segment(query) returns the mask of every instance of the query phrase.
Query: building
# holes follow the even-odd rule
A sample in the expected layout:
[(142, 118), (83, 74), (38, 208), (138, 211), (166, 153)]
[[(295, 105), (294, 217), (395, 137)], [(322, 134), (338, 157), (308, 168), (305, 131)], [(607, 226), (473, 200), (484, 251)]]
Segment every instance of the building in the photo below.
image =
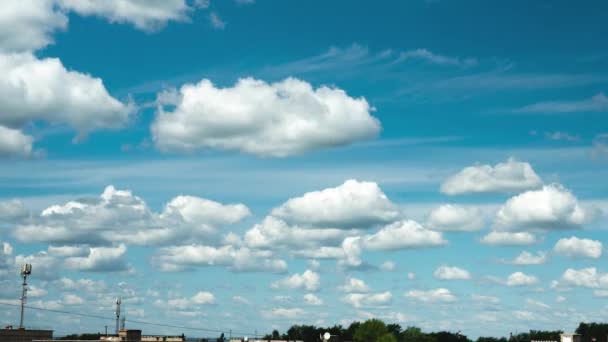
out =
[[(129, 329), (129, 330), (124, 329), (119, 331), (118, 335), (100, 336), (98, 341), (101, 342), (186, 342), (186, 338), (183, 334), (179, 336), (142, 336), (142, 331), (140, 330)], [(36, 339), (36, 342), (54, 342), (56, 341), (51, 339), (48, 338), (44, 339)], [(69, 340), (72, 342), (80, 342), (80, 340)], [(0, 341), (5, 342), (1, 338)], [(86, 342), (92, 342), (90, 340)], [(27, 342), (32, 342), (31, 340)]]
[(43, 330), (21, 329), (13, 329), (12, 326), (8, 326), (0, 330), (0, 341), (5, 342), (31, 342), (35, 340), (48, 340), (53, 338), (53, 330)]
[(561, 334), (560, 337), (561, 342), (581, 342), (581, 335), (577, 334)]

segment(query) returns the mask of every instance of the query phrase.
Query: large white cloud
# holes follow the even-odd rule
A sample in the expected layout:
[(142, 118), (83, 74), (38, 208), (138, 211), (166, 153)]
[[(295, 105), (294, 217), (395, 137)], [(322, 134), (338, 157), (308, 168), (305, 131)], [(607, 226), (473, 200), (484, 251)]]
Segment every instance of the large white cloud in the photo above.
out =
[(508, 192), (515, 192), (537, 188), (542, 185), (542, 181), (532, 168), (529, 163), (516, 161), (512, 158), (505, 162), (497, 164), (493, 166), (487, 164), (470, 166), (465, 168), (458, 173), (448, 178), (441, 186), (441, 192), (450, 195), (455, 195), (469, 193)]
[(262, 251), (241, 247), (236, 247), (228, 245), (218, 247), (201, 245), (184, 245), (182, 246), (174, 246), (161, 248), (153, 259), (153, 263), (162, 271), (179, 271), (197, 267), (221, 266), (226, 267), (230, 270), (236, 272), (267, 272), (282, 273), (287, 270), (287, 266), (286, 262), (280, 259), (273, 258), (271, 252), (267, 251)]
[(347, 294), (343, 297), (343, 301), (348, 304), (356, 308), (382, 306), (390, 304), (392, 300), (392, 294), (388, 291), (377, 293), (351, 293)]
[(89, 0), (56, 0), (60, 7), (66, 10), (73, 11), (84, 16), (96, 16), (104, 18), (113, 23), (128, 23), (133, 25), (139, 29), (148, 31), (158, 29), (162, 27), (169, 21), (183, 21), (188, 20), (188, 14), (193, 8), (189, 6), (186, 0), (107, 0), (103, 1)]
[(406, 297), (423, 302), (431, 302), (435, 303), (440, 302), (445, 302), (447, 303), (456, 301), (457, 297), (449, 290), (444, 288), (437, 288), (439, 289), (426, 290), (428, 291), (420, 290), (411, 290), (405, 293), (405, 297)]
[(447, 205), (442, 205), (432, 210), (427, 221), (428, 226), (433, 229), (443, 231), (475, 231), (483, 228), (484, 220), (481, 212), (477, 207), (446, 204)]
[(568, 268), (562, 275), (559, 285), (565, 285), (592, 288), (608, 288), (608, 273), (601, 273), (594, 267), (588, 267), (590, 268), (578, 269), (574, 269)]
[(26, 51), (35, 50), (46, 46), (53, 42), (52, 33), (57, 30), (66, 29), (68, 21), (67, 16), (56, 8), (54, 0), (4, 0), (2, 3), (2, 10), (0, 13), (0, 52), (21, 51)]
[(471, 275), (469, 271), (458, 267), (452, 267), (443, 265), (437, 268), (433, 274), (437, 279), (444, 280), (467, 280), (471, 279)]
[(344, 285), (339, 287), (340, 290), (349, 293), (366, 293), (370, 291), (370, 289), (368, 285), (364, 282), (364, 280), (352, 277), (348, 278)]
[(319, 191), (309, 192), (300, 197), (290, 199), (277, 208), (273, 209), (272, 214), (290, 223), (322, 227), (355, 228), (366, 228), (379, 224), (391, 222), (398, 218), (400, 213), (397, 207), (389, 200), (376, 183), (372, 182), (362, 182), (355, 180), (347, 180), (341, 185), (333, 188), (329, 188)]
[(75, 12), (84, 16), (95, 16), (104, 18), (111, 22), (131, 24), (139, 29), (148, 31), (161, 28), (169, 21), (183, 21), (188, 20), (188, 14), (193, 10), (193, 6), (189, 6), (186, 0), (106, 0), (102, 1), (90, 0), (3, 0), (0, 15), (0, 52), (21, 52), (37, 50), (53, 43), (52, 33), (68, 28), (68, 12)]
[[(240, 79), (233, 87), (219, 88), (206, 78), (196, 84), (185, 84), (178, 91), (160, 93), (157, 117), (151, 128), (154, 141), (159, 149), (173, 151), (190, 151), (202, 148), (214, 148), (226, 150), (234, 150), (261, 156), (281, 157), (326, 147), (343, 145), (376, 136), (380, 130), (380, 123), (369, 113), (373, 110), (364, 98), (352, 98), (340, 89), (323, 86), (315, 89), (307, 82), (292, 78), (271, 84), (250, 78)], [(172, 109), (165, 108), (165, 104), (171, 105)]]
[(320, 287), (320, 275), (312, 270), (307, 270), (301, 274), (294, 274), (278, 281), (273, 283), (271, 286), (275, 289), (304, 289), (307, 291), (317, 291)]
[(603, 247), (602, 242), (594, 240), (588, 239), (581, 239), (573, 236), (569, 238), (563, 238), (558, 241), (555, 245), (553, 250), (557, 254), (566, 256), (571, 257), (582, 257), (598, 259), (602, 255)]
[(390, 250), (414, 248), (433, 247), (441, 246), (447, 243), (443, 238), (441, 233), (426, 229), (415, 221), (407, 220), (403, 221), (399, 221), (384, 227), (372, 235), (367, 235), (362, 238), (362, 244), (366, 249), (375, 250)]
[(585, 212), (574, 195), (559, 184), (553, 184), (545, 186), (539, 190), (528, 191), (511, 198), (501, 207), (497, 213), (494, 225), (496, 229), (505, 230), (538, 229), (561, 229), (578, 227), (584, 223), (587, 217)]
[(48, 207), (37, 216), (17, 224), (14, 232), (15, 238), (25, 242), (47, 242), (59, 244), (84, 244), (123, 243), (147, 245), (164, 244), (200, 240), (201, 238), (213, 236), (218, 227), (238, 222), (250, 214), (248, 208), (241, 204), (223, 204), (205, 199), (191, 196), (179, 196), (170, 201), (161, 213), (152, 212), (144, 200), (127, 190), (119, 190), (109, 185), (98, 199), (82, 199)]
[(43, 120), (53, 123), (68, 124), (83, 134), (96, 129), (110, 129), (121, 128), (128, 122), (130, 114), (133, 110), (132, 105), (121, 102), (110, 95), (104, 86), (102, 80), (83, 73), (67, 70), (59, 59), (53, 58), (38, 59), (28, 52), (18, 54), (0, 54), (0, 72), (3, 76), (0, 80), (0, 124), (12, 127), (19, 127), (32, 120)]
[(125, 245), (120, 245), (115, 247), (94, 247), (90, 248), (88, 255), (80, 257), (69, 257), (65, 259), (64, 263), (67, 268), (70, 269), (82, 271), (104, 272), (111, 271), (123, 271), (129, 269), (124, 259), (127, 249)]
[(547, 253), (543, 252), (538, 252), (536, 255), (526, 251), (522, 251), (511, 263), (515, 265), (538, 265), (546, 263), (547, 259)]

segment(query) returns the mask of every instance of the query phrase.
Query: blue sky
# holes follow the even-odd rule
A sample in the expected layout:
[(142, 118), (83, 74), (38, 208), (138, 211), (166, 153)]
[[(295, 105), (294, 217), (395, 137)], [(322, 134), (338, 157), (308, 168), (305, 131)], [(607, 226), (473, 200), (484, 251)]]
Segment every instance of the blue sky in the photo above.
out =
[[(608, 96), (608, 51), (601, 43), (608, 32), (605, 4), (600, 2), (376, 1), (162, 1), (114, 0), (101, 3), (79, 0), (9, 1), (0, 23), (0, 93), (0, 301), (0, 324), (16, 324), (19, 293), (18, 265), (32, 262), (30, 306), (111, 317), (114, 297), (122, 296), (128, 327), (144, 328), (144, 333), (207, 335), (201, 332), (128, 323), (132, 320), (261, 334), (297, 323), (324, 325), (344, 324), (373, 317), (430, 330), (460, 330), (472, 337), (538, 329), (574, 330), (580, 321), (600, 321), (607, 314), (608, 276), (603, 248), (608, 211)], [(100, 331), (112, 321), (31, 311), (26, 314), (27, 325), (55, 329), (57, 334)]]

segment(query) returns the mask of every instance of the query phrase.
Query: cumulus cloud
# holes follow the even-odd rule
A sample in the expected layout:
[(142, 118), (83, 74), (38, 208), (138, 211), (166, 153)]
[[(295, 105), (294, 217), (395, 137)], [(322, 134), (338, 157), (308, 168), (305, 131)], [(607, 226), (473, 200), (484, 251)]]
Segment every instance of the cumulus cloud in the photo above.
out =
[(443, 238), (441, 233), (426, 229), (415, 221), (407, 220), (403, 221), (399, 221), (384, 227), (373, 234), (365, 236), (362, 240), (362, 244), (366, 249), (375, 250), (390, 250), (441, 246), (447, 243)]
[(350, 293), (344, 296), (343, 299), (344, 302), (356, 308), (365, 307), (369, 307), (382, 306), (390, 304), (392, 300), (392, 294), (388, 291), (384, 292), (376, 293)]
[(205, 148), (215, 148), (225, 150), (234, 150), (266, 157), (282, 157), (317, 149), (348, 144), (376, 136), (380, 130), (380, 122), (370, 114), (373, 109), (364, 98), (352, 98), (341, 89), (324, 86), (315, 89), (307, 82), (292, 78), (271, 84), (250, 78), (241, 79), (232, 87), (218, 88), (210, 81), (205, 79), (196, 84), (186, 84), (177, 91), (159, 94), (159, 106), (157, 116), (151, 128), (154, 140), (158, 148), (165, 151), (189, 151)]
[(353, 179), (345, 181), (342, 185), (333, 188), (329, 188), (319, 191), (309, 192), (300, 197), (290, 199), (277, 208), (273, 209), (272, 214), (290, 223), (326, 227), (361, 228), (366, 228), (376, 225), (390, 222), (398, 218), (400, 213), (397, 207), (389, 200), (376, 183), (372, 182), (361, 182)]
[(218, 247), (199, 245), (185, 245), (183, 246), (174, 246), (161, 248), (153, 258), (153, 263), (162, 271), (181, 271), (196, 267), (223, 266), (234, 272), (263, 272), (282, 273), (287, 270), (287, 265), (284, 260), (273, 258), (271, 252), (251, 249), (244, 247), (236, 247), (229, 245)]
[(441, 186), (441, 192), (450, 195), (455, 195), (469, 193), (510, 192), (517, 192), (525, 190), (535, 189), (541, 186), (542, 182), (529, 163), (516, 161), (512, 158), (505, 162), (494, 165), (495, 166), (479, 164), (465, 168), (458, 173), (448, 178)]
[(457, 298), (450, 290), (443, 288), (439, 288), (426, 291), (420, 290), (413, 290), (406, 292), (405, 297), (409, 298), (423, 302), (453, 302), (457, 300)]
[(484, 225), (484, 220), (481, 211), (476, 207), (447, 204), (434, 209), (431, 212), (428, 218), (427, 223), (430, 228), (441, 231), (476, 231), (482, 229)]
[(188, 13), (194, 9), (184, 0), (114, 0), (106, 1), (84, 0), (55, 0), (62, 9), (75, 12), (83, 16), (95, 16), (107, 19), (110, 23), (126, 23), (131, 24), (139, 29), (147, 31), (152, 31), (160, 29), (170, 21), (184, 21), (188, 20)]
[(586, 214), (573, 194), (559, 184), (545, 185), (541, 190), (528, 191), (511, 198), (501, 207), (497, 213), (494, 225), (497, 229), (504, 230), (523, 229), (527, 228), (532, 229), (565, 229), (578, 227), (584, 223), (587, 218)]
[(205, 291), (201, 291), (197, 293), (191, 298), (191, 299), (193, 303), (200, 305), (207, 304), (214, 304), (215, 302), (215, 297), (212, 293)]
[(515, 265), (536, 265), (545, 264), (547, 260), (547, 253), (541, 252), (536, 253), (536, 255), (526, 251), (522, 251), (511, 263)]
[(0, 222), (4, 221), (9, 222), (14, 222), (29, 216), (29, 210), (25, 206), (22, 201), (16, 199), (5, 201), (0, 202)]
[(574, 269), (568, 268), (562, 275), (561, 280), (558, 285), (576, 286), (580, 287), (593, 288), (600, 288), (598, 287), (608, 288), (608, 273), (601, 274), (594, 266), (589, 268), (579, 269)]
[(32, 145), (34, 140), (33, 137), (26, 135), (19, 130), (6, 127), (0, 125), (0, 157), (29, 157), (32, 153)]
[(509, 275), (505, 283), (508, 286), (514, 287), (517, 286), (530, 286), (535, 284), (538, 283), (538, 278), (534, 276), (525, 274), (521, 272), (516, 272)]
[(602, 255), (603, 247), (602, 242), (594, 240), (588, 239), (581, 239), (573, 236), (569, 238), (563, 238), (558, 241), (555, 245), (553, 250), (556, 254), (565, 256), (570, 257), (581, 257), (597, 259)]
[(480, 241), (481, 243), (494, 246), (515, 246), (530, 245), (536, 243), (536, 237), (532, 233), (526, 232), (506, 232), (492, 231), (483, 237)]
[(444, 265), (436, 269), (434, 273), (435, 278), (442, 280), (467, 280), (471, 279), (471, 275), (469, 271), (458, 267), (452, 267)]
[(11, 268), (14, 268), (14, 263), (12, 254), (13, 250), (12, 246), (7, 242), (0, 241), (0, 279), (4, 278), (5, 276), (9, 275)]
[(262, 311), (262, 315), (267, 318), (274, 319), (274, 318), (291, 319), (295, 319), (301, 317), (306, 313), (303, 309), (297, 308), (272, 308), (274, 309)]
[(316, 296), (316, 295), (309, 293), (310, 294), (305, 294), (303, 298), (304, 298), (305, 303), (308, 305), (314, 306), (318, 306), (323, 305), (323, 300)]
[(339, 287), (340, 290), (349, 293), (365, 293), (370, 291), (370, 290), (367, 284), (361, 279), (360, 279), (352, 277), (347, 279), (344, 285)]
[(311, 270), (307, 270), (301, 274), (294, 274), (283, 279), (273, 283), (271, 287), (275, 289), (304, 289), (307, 291), (317, 291), (320, 287), (320, 278), (319, 274)]
[(33, 268), (32, 277), (35, 279), (56, 279), (58, 276), (57, 271), (60, 267), (60, 262), (61, 260), (49, 254), (45, 251), (41, 251), (35, 254), (27, 255), (17, 255), (14, 260), (14, 269), (16, 270), (22, 265), (28, 263), (33, 265), (32, 268)]
[(114, 247), (91, 247), (87, 256), (79, 257), (69, 257), (64, 260), (65, 268), (82, 271), (102, 272), (115, 271), (123, 271), (129, 268), (124, 260), (124, 256), (127, 250), (126, 246), (124, 244)]
[(97, 199), (84, 199), (69, 201), (63, 204), (50, 206), (28, 221), (19, 223), (14, 230), (15, 238), (25, 242), (48, 242), (58, 244), (88, 244), (123, 243), (149, 245), (166, 244), (174, 242), (195, 241), (203, 237), (213, 236), (218, 227), (238, 222), (250, 214), (249, 209), (241, 204), (223, 204), (205, 199), (191, 196), (179, 196), (170, 201), (161, 213), (152, 212), (144, 200), (127, 190), (120, 190), (109, 185)]
[(102, 80), (83, 73), (67, 70), (59, 59), (51, 58), (39, 59), (28, 52), (18, 54), (0, 54), (0, 73), (4, 75), (0, 82), (0, 124), (9, 127), (19, 127), (32, 120), (44, 120), (51, 123), (60, 123), (69, 125), (77, 130), (81, 135), (97, 129), (114, 129), (123, 127), (128, 121), (134, 108), (130, 104), (121, 102), (110, 95), (104, 86)]

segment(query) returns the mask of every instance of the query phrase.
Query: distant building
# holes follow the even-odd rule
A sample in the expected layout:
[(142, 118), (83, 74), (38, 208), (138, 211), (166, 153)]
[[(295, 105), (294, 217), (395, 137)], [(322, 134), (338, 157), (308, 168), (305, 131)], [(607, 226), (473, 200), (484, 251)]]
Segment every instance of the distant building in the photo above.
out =
[(561, 341), (559, 342), (581, 342), (581, 335), (577, 334), (561, 334), (560, 337)]
[(5, 342), (31, 342), (35, 340), (49, 339), (53, 338), (53, 330), (42, 330), (20, 329), (13, 329), (11, 325), (0, 330), (0, 341)]
[[(119, 330), (119, 334), (117, 335), (100, 336), (98, 342), (186, 342), (186, 338), (183, 334), (179, 336), (142, 336), (142, 330), (133, 330), (131, 329), (127, 330)], [(56, 340), (48, 339), (37, 339), (36, 342), (56, 342)], [(70, 340), (70, 342), (79, 342), (82, 340)], [(0, 339), (0, 341), (4, 342), (5, 341)], [(85, 342), (92, 342), (90, 340)], [(27, 342), (32, 342), (31, 340)]]

